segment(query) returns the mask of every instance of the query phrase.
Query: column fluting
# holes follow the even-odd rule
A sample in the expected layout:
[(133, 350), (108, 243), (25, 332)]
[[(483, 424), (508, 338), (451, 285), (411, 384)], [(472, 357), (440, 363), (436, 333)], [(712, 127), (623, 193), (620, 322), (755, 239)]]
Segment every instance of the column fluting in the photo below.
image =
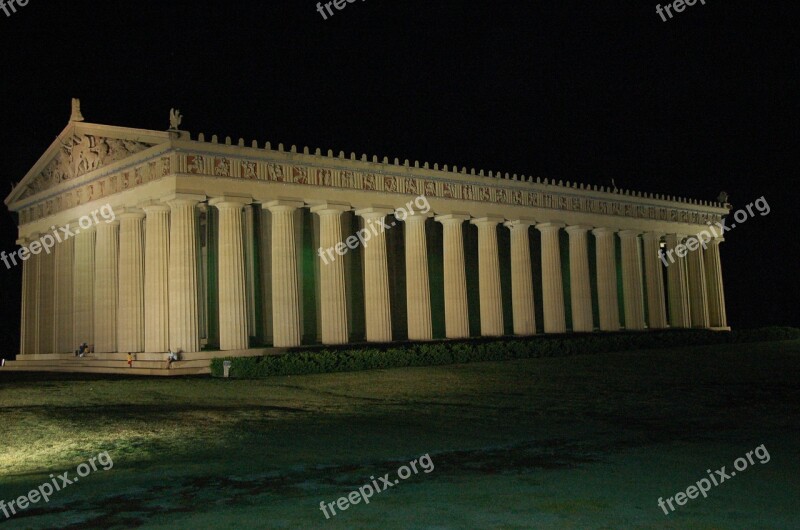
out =
[(510, 229), (512, 297), (512, 315), (514, 335), (532, 335), (536, 333), (535, 311), (529, 230), (534, 221), (515, 220), (504, 223)]
[(54, 301), (56, 322), (55, 326), (55, 351), (62, 353), (70, 353), (77, 347), (73, 342), (73, 286), (74, 264), (74, 238), (70, 237), (56, 244), (54, 248), (55, 262), (56, 260)]
[(594, 329), (588, 249), (588, 232), (593, 227), (576, 225), (567, 227), (566, 231), (569, 235), (570, 290), (572, 313), (572, 331), (577, 332), (590, 332)]
[[(690, 306), (690, 314), (692, 327), (699, 328), (706, 328), (710, 327), (706, 279), (704, 264), (704, 252), (703, 247), (699, 246), (693, 250), (690, 250), (686, 257), (687, 263), (687, 269), (689, 284)], [(699, 241), (692, 237), (691, 240), (699, 245)]]
[(219, 214), (218, 290), (219, 302), (219, 333), (221, 350), (241, 350), (249, 348), (249, 341), (245, 277), (242, 212), (244, 205), (250, 202), (250, 199), (224, 196), (211, 199), (209, 205), (217, 207)]
[(649, 329), (662, 329), (667, 327), (667, 319), (662, 266), (660, 259), (660, 242), (663, 234), (655, 232), (646, 232), (643, 236), (645, 274), (647, 290), (648, 324)]
[(363, 218), (364, 228), (374, 235), (363, 244), (364, 267), (364, 295), (366, 338), (368, 342), (389, 342), (392, 338), (391, 305), (389, 292), (386, 236), (383, 224), (385, 217), (393, 211), (389, 209), (375, 208), (358, 209), (355, 214)]
[[(21, 338), (20, 347), (20, 354), (33, 354), (38, 353), (38, 335), (39, 331), (38, 320), (40, 314), (37, 293), (39, 260), (37, 255), (33, 255), (26, 251), (23, 259), (23, 252), (18, 253), (23, 266), (22, 281)], [(31, 239), (21, 239), (16, 242), (26, 249)]]
[(169, 274), (170, 208), (165, 204), (154, 202), (142, 205), (145, 215), (144, 306), (145, 352), (166, 352), (169, 348), (169, 287), (168, 278)]
[(301, 344), (298, 272), (295, 232), (295, 212), (303, 206), (303, 202), (297, 201), (275, 200), (262, 205), (271, 212), (271, 266), (273, 287), (271, 293), (272, 305), (273, 341), (274, 347), (295, 347)]
[(205, 196), (182, 194), (177, 194), (166, 201), (170, 208), (170, 239), (168, 277), (169, 299), (169, 347), (172, 351), (189, 352), (197, 352), (200, 348), (198, 312), (198, 277), (197, 254), (198, 248), (196, 206)]
[(405, 220), (404, 240), (405, 244), (406, 282), (408, 335), (409, 340), (432, 340), (432, 324), (430, 290), (426, 230), (426, 221), (430, 214), (413, 211), (408, 214)]
[(94, 295), (94, 311), (95, 352), (117, 352), (117, 327), (119, 280), (118, 274), (119, 242), (119, 221), (115, 220), (110, 222), (101, 222), (96, 225), (96, 265)]
[(598, 303), (600, 330), (605, 331), (617, 331), (621, 328), (619, 314), (615, 234), (616, 230), (605, 228), (596, 228), (592, 232), (596, 239), (596, 256)]
[(562, 272), (561, 267), (560, 244), (559, 238), (560, 230), (566, 226), (562, 223), (554, 223), (550, 222), (537, 224), (536, 228), (541, 232), (542, 250), (543, 315), (544, 319), (544, 333), (564, 333), (566, 330)]
[(482, 336), (502, 336), (504, 332), (504, 327), (499, 262), (499, 253), (497, 241), (497, 229), (498, 223), (503, 222), (502, 218), (483, 217), (471, 221), (478, 229), (478, 254), (480, 323)]
[(706, 274), (706, 281), (708, 289), (709, 319), (710, 326), (716, 328), (728, 328), (726, 315), (725, 300), (721, 268), (720, 251), (719, 245), (724, 241), (724, 238), (716, 238), (709, 242), (708, 247), (704, 253), (704, 263)]
[(321, 263), (319, 264), (320, 270), (320, 310), (321, 336), (323, 344), (343, 344), (348, 342), (347, 302), (346, 295), (344, 269), (344, 261), (340, 255), (333, 253), (333, 259), (325, 252), (329, 249), (335, 249), (337, 245), (343, 245), (341, 214), (350, 209), (349, 205), (326, 203), (312, 207), (311, 211), (319, 216), (320, 230)]
[(95, 250), (96, 230), (94, 226), (87, 229), (74, 229), (79, 230), (74, 237), (73, 301), (74, 312), (73, 317), (73, 343), (76, 349), (79, 344), (86, 343), (90, 346), (94, 346), (94, 308), (95, 260), (96, 255)]
[(37, 258), (39, 262), (37, 286), (39, 299), (38, 306), (39, 315), (38, 319), (39, 335), (38, 353), (50, 354), (55, 352), (56, 321), (55, 314), (55, 257), (51, 249), (44, 250), (40, 241), (35, 241), (39, 246)]
[(119, 237), (119, 300), (118, 323), (118, 350), (124, 352), (144, 352), (144, 240), (143, 227), (144, 211), (136, 209), (127, 209), (116, 216), (120, 220)]
[(448, 214), (435, 217), (436, 221), (442, 223), (443, 227), (444, 304), (445, 308), (445, 325), (447, 338), (469, 338), (469, 325), (463, 233), (463, 222), (470, 217), (466, 215)]
[(674, 328), (687, 328), (691, 326), (689, 298), (685, 253), (683, 257), (677, 255), (676, 249), (686, 236), (675, 234), (666, 234), (666, 260), (668, 264), (668, 281), (669, 315), (670, 326)]
[(642, 276), (641, 251), (639, 244), (639, 238), (640, 232), (635, 230), (625, 230), (619, 232), (621, 243), (624, 309), (626, 330), (640, 330), (645, 329), (644, 307), (644, 298)]

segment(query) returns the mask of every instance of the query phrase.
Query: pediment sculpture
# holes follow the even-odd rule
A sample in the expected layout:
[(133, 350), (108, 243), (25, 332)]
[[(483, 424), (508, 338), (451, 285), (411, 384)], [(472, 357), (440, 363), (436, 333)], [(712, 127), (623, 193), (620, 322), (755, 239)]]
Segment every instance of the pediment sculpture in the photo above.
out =
[(108, 138), (91, 135), (74, 135), (62, 142), (58, 154), (37, 178), (33, 180), (26, 195), (37, 193), (95, 170), (128, 157), (150, 147), (150, 144), (123, 139)]

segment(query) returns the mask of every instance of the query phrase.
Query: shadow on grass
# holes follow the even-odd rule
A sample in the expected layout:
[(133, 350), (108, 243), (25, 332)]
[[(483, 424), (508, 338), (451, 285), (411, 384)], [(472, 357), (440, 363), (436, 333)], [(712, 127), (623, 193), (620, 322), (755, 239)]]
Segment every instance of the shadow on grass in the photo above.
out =
[[(390, 459), (355, 465), (320, 466), (312, 468), (295, 468), (288, 472), (274, 472), (244, 477), (204, 475), (171, 480), (168, 484), (153, 485), (133, 498), (124, 494), (113, 494), (99, 499), (75, 501), (56, 508), (35, 508), (18, 514), (14, 519), (80, 513), (91, 514), (86, 519), (60, 526), (67, 529), (88, 528), (131, 527), (142, 526), (154, 517), (178, 513), (196, 512), (198, 505), (215, 505), (225, 504), (246, 506), (260, 504), (262, 495), (305, 496), (312, 490), (322, 495), (327, 487), (337, 490), (353, 490), (370, 482), (369, 476), (385, 473), (393, 474), (410, 460)], [(602, 458), (598, 448), (590, 448), (583, 444), (560, 439), (550, 439), (504, 447), (475, 450), (445, 452), (431, 455), (439, 480), (454, 479), (460, 474), (479, 475), (517, 474), (537, 470), (567, 469), (597, 462)]]

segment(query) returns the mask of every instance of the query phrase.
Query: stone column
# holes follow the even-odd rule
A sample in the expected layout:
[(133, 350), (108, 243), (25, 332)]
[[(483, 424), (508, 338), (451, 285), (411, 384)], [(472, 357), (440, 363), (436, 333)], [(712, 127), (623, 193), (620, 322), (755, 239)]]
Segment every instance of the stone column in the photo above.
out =
[(724, 292), (719, 249), (719, 245), (724, 241), (724, 238), (718, 238), (710, 241), (708, 247), (704, 253), (704, 263), (706, 276), (707, 292), (709, 312), (709, 322), (711, 327), (718, 328), (728, 328), (726, 313)]
[(615, 245), (615, 236), (616, 230), (605, 228), (596, 228), (592, 232), (596, 239), (596, 258), (599, 320), (601, 331), (616, 331), (620, 330), (618, 298), (617, 271)]
[(56, 267), (55, 274), (55, 330), (56, 334), (55, 341), (55, 351), (62, 353), (73, 352), (77, 345), (73, 343), (73, 282), (74, 238), (68, 238), (55, 245), (54, 250)]
[(413, 211), (406, 216), (404, 233), (406, 274), (408, 335), (409, 340), (432, 340), (432, 324), (430, 290), (427, 250), (426, 228), (425, 223), (430, 214)]
[(699, 246), (699, 241), (694, 237), (692, 237), (686, 242), (693, 247), (698, 244), (697, 248), (690, 249), (687, 258), (690, 301), (690, 314), (692, 326), (698, 328), (706, 328), (710, 327), (706, 280), (704, 265), (703, 248)]
[(245, 288), (245, 275), (242, 212), (244, 205), (249, 203), (251, 199), (224, 196), (214, 198), (209, 201), (210, 205), (217, 207), (219, 214), (218, 292), (219, 298), (219, 333), (221, 350), (241, 350), (249, 348), (247, 312), (247, 302)]
[(28, 252), (27, 247), (31, 239), (20, 239), (16, 243), (22, 247), (18, 254), (23, 266), (22, 291), (21, 332), (20, 354), (33, 354), (38, 353), (39, 337), (39, 328), (38, 321), (40, 313), (39, 306), (38, 290), (39, 260), (37, 255), (33, 255)]
[[(204, 345), (209, 343), (209, 322), (210, 318), (208, 302), (209, 294), (208, 277), (209, 279), (208, 250), (214, 242), (211, 232), (215, 226), (208, 219), (214, 214), (210, 212), (215, 209), (206, 202), (199, 202), (195, 211), (195, 227), (198, 243), (196, 253), (197, 258), (198, 314), (198, 330), (201, 350)], [(213, 292), (215, 285), (210, 287)]]
[(115, 220), (111, 222), (101, 222), (96, 225), (96, 268), (94, 294), (94, 304), (95, 352), (117, 352), (117, 344), (118, 276), (118, 263), (119, 245), (118, 241), (119, 221)]
[(257, 297), (256, 288), (257, 284), (256, 279), (255, 239), (256, 235), (255, 228), (255, 213), (253, 205), (245, 205), (243, 211), (243, 239), (245, 278), (245, 288), (247, 312), (247, 328), (250, 336), (257, 336), (258, 325), (256, 321), (256, 313)]
[(182, 194), (175, 194), (165, 199), (170, 208), (170, 242), (168, 276), (169, 298), (169, 346), (172, 351), (189, 352), (197, 352), (200, 348), (198, 310), (197, 245), (197, 236), (196, 205), (206, 197), (202, 195)]
[(559, 231), (566, 226), (562, 223), (550, 223), (537, 224), (536, 228), (541, 232), (542, 244), (542, 268), (544, 333), (564, 333), (566, 330), (564, 301), (563, 296), (563, 285), (560, 254)]
[(122, 352), (144, 352), (144, 248), (143, 221), (145, 214), (142, 210), (127, 208), (116, 216), (120, 220), (119, 239), (119, 304), (117, 333), (118, 337), (118, 349)]
[(95, 249), (96, 231), (94, 226), (87, 229), (75, 228), (73, 291), (73, 305), (74, 309), (73, 322), (73, 343), (75, 348), (84, 341), (90, 346), (94, 345), (94, 296), (95, 274)]
[(513, 325), (514, 335), (532, 335), (536, 333), (534, 298), (530, 252), (529, 228), (533, 223), (532, 221), (514, 220), (503, 224), (510, 229), (511, 250), (512, 304)]
[(55, 352), (55, 307), (54, 303), (55, 273), (55, 260), (51, 250), (45, 253), (40, 240), (32, 241), (28, 249), (36, 251), (38, 262), (38, 292), (39, 300), (38, 305), (39, 315), (38, 319), (39, 337), (38, 353), (49, 354)]
[(273, 343), (275, 347), (296, 347), (301, 343), (297, 254), (295, 235), (295, 211), (305, 203), (298, 201), (275, 200), (262, 205), (271, 213), (271, 266), (273, 286), (271, 297), (272, 301)]
[(260, 261), (259, 279), (261, 288), (259, 295), (261, 299), (262, 306), (261, 325), (262, 336), (259, 338), (262, 343), (273, 343), (272, 278), (271, 254), (272, 252), (271, 246), (272, 230), (271, 215), (268, 209), (264, 209), (262, 205), (262, 209), (259, 221), (259, 236), (257, 250)]
[(169, 286), (168, 282), (169, 262), (169, 217), (170, 207), (161, 203), (152, 202), (141, 205), (146, 217), (145, 223), (144, 298), (144, 332), (145, 352), (166, 352), (169, 348)]
[(483, 217), (471, 221), (478, 229), (479, 300), (480, 306), (481, 336), (502, 336), (504, 332), (504, 326), (499, 263), (499, 253), (497, 241), (497, 224), (503, 221), (503, 218)]
[(672, 328), (689, 328), (691, 325), (689, 303), (689, 298), (685, 256), (683, 257), (678, 256), (675, 252), (676, 247), (682, 242), (685, 236), (676, 234), (668, 234), (666, 237), (666, 248), (669, 258), (666, 258), (668, 265), (669, 320)]
[[(386, 239), (385, 230), (381, 224), (384, 218), (394, 210), (378, 208), (366, 208), (355, 211), (356, 215), (362, 217), (364, 221), (364, 228), (374, 234), (368, 241), (363, 244), (364, 268), (364, 291), (366, 338), (368, 342), (390, 342), (392, 338), (391, 313), (390, 295), (389, 290)], [(370, 228), (377, 227), (377, 232)]]
[(572, 331), (577, 332), (590, 332), (594, 330), (590, 277), (587, 233), (593, 227), (576, 225), (567, 227), (566, 231), (569, 235), (570, 290), (572, 309)]
[(665, 300), (662, 268), (660, 258), (660, 242), (663, 234), (654, 232), (648, 232), (643, 235), (645, 273), (647, 289), (648, 325), (650, 329), (662, 329), (667, 327), (667, 319), (665, 307)]
[(441, 222), (443, 226), (443, 253), (445, 324), (447, 338), (469, 338), (469, 324), (467, 298), (463, 232), (462, 223), (470, 217), (466, 215), (447, 214), (435, 217), (436, 221)]
[(642, 279), (641, 251), (639, 245), (639, 231), (631, 230), (619, 231), (621, 242), (623, 289), (625, 320), (625, 330), (640, 330), (645, 329), (643, 284)]
[(338, 245), (344, 245), (342, 235), (341, 213), (350, 210), (349, 205), (328, 203), (312, 206), (311, 211), (319, 216), (320, 228), (320, 248), (323, 253), (319, 257), (324, 261), (320, 265), (321, 337), (323, 344), (343, 344), (348, 342), (347, 310), (344, 271), (344, 258), (334, 252), (331, 260), (325, 252), (329, 249), (334, 249)]

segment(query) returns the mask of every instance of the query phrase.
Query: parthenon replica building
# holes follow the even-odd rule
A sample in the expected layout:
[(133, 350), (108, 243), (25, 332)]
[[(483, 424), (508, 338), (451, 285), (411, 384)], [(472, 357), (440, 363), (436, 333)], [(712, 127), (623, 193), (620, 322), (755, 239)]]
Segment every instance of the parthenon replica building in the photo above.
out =
[[(173, 110), (166, 132), (86, 123), (75, 99), (69, 123), (4, 202), (19, 217), (19, 245), (30, 249), (15, 256), (23, 271), (20, 353), (8, 366), (89, 366), (73, 357), (78, 344), (88, 343), (95, 366), (124, 366), (128, 353), (136, 354), (134, 367), (159, 368), (169, 350), (181, 352), (175, 368), (207, 370), (209, 358), (216, 355), (251, 355), (268, 349), (307, 345), (498, 336), (679, 328), (727, 329), (718, 237), (664, 267), (659, 256), (726, 216), (731, 206), (725, 204), (441, 165), (283, 146), (195, 135), (180, 129), (181, 115)], [(367, 224), (384, 226), (362, 244), (345, 243)], [(65, 237), (45, 250), (34, 243), (55, 232)], [(105, 204), (114, 211), (113, 220), (96, 217)]]

